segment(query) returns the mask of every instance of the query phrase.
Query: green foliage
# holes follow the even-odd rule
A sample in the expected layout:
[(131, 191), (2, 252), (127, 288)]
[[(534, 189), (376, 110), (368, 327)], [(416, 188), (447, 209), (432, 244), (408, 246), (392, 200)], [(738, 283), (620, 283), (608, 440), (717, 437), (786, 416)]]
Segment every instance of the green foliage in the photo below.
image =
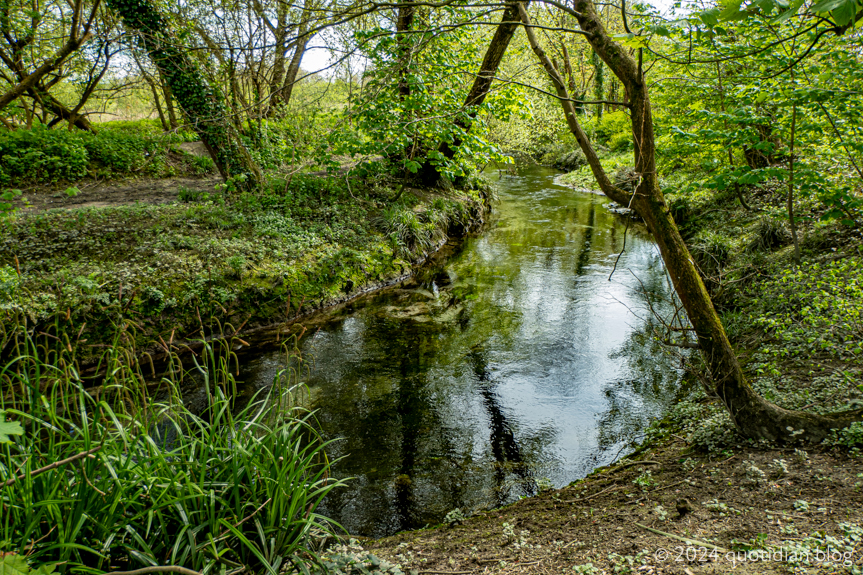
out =
[(3, 179), (0, 185), (7, 185), (12, 182), (28, 180), (44, 182), (75, 181), (85, 176), (88, 164), (88, 154), (82, 134), (63, 129), (52, 130), (37, 124), (32, 130), (21, 130), (0, 132), (0, 175)]
[(25, 558), (15, 553), (4, 554), (0, 553), (0, 575), (50, 575), (55, 572), (57, 566), (54, 564), (46, 564), (40, 565), (37, 569), (33, 569)]
[(838, 357), (859, 358), (863, 352), (863, 261), (857, 256), (827, 263), (808, 263), (795, 268), (787, 269), (779, 276), (758, 286), (759, 300), (762, 304), (752, 321), (769, 335), (770, 339), (763, 347), (763, 352), (770, 355), (791, 356), (827, 353)]
[(13, 202), (22, 196), (22, 191), (18, 189), (5, 189), (0, 195), (0, 217), (9, 215), (15, 212), (17, 208)]
[(140, 119), (142, 120), (118, 121), (111, 121), (101, 123), (97, 126), (99, 133), (109, 131), (114, 133), (132, 136), (140, 136), (154, 139), (159, 138), (170, 144), (177, 144), (185, 142), (194, 142), (199, 141), (198, 135), (186, 125), (175, 131), (165, 133), (160, 123), (157, 119)]
[[(359, 131), (333, 134), (332, 144), (336, 152), (365, 157), (379, 155), (385, 157), (400, 174), (418, 174), (426, 163), (450, 180), (467, 175), (474, 169), (491, 161), (504, 161), (503, 153), (485, 137), (486, 120), (490, 115), (506, 120), (519, 106), (519, 91), (510, 85), (501, 86), (480, 104), (467, 109), (462, 106), (471, 84), (468, 78), (453, 74), (452, 70), (480, 60), (480, 45), (474, 41), (468, 28), (456, 27), (443, 36), (430, 31), (398, 37), (389, 29), (373, 28), (356, 32), (355, 40), (365, 46), (372, 65), (366, 76), (363, 89), (351, 100), (351, 115)], [(463, 7), (452, 7), (430, 15), (443, 25), (470, 16)], [(446, 158), (438, 149), (442, 141), (458, 147), (455, 159)], [(405, 64), (399, 56), (405, 50), (411, 50), (410, 62)], [(409, 93), (400, 93), (396, 79), (400, 79), (409, 89)]]
[(843, 446), (849, 448), (858, 448), (863, 446), (863, 423), (859, 422), (854, 422), (849, 426), (840, 430), (833, 430), (830, 437), (824, 443), (828, 445)]
[[(143, 172), (152, 175), (159, 175), (165, 168), (166, 158), (171, 144), (177, 140), (176, 136), (159, 133), (155, 134), (136, 123), (131, 123), (121, 129), (114, 127), (102, 129), (95, 133), (62, 129), (50, 129), (39, 124), (31, 130), (0, 131), (0, 185), (31, 183), (75, 182), (87, 176), (109, 178)], [(212, 159), (192, 157), (190, 161), (192, 171), (199, 174), (212, 172), (213, 164)]]
[(9, 422), (5, 421), (6, 414), (4, 410), (0, 410), (0, 443), (7, 443), (11, 442), (10, 436), (18, 435), (22, 435), (24, 432), (19, 422)]
[[(199, 414), (189, 411), (178, 398), (176, 385), (185, 374), (178, 364), (171, 365), (172, 378), (161, 381), (170, 391), (165, 402), (152, 400), (143, 386), (144, 377), (131, 351), (114, 346), (102, 358), (108, 374), (96, 393), (87, 389), (74, 362), (55, 361), (59, 355), (70, 361), (68, 352), (39, 347), (26, 337), (16, 342), (17, 358), (0, 371), (3, 386), (17, 390), (14, 396), (3, 399), (6, 413), (27, 428), (15, 442), (0, 446), (0, 481), (21, 477), (0, 491), (0, 539), (15, 549), (28, 549), (29, 560), (39, 565), (61, 563), (65, 573), (86, 573), (109, 570), (114, 566), (180, 565), (203, 572), (242, 567), (251, 571), (275, 573), (319, 560), (310, 547), (318, 538), (333, 534), (334, 526), (314, 512), (323, 497), (341, 483), (328, 479), (329, 463), (311, 414), (295, 406), (289, 390), (290, 372), (280, 372), (272, 389), (243, 406), (233, 405), (230, 342), (205, 346), (193, 369), (207, 392), (207, 403)], [(87, 452), (74, 463), (36, 473), (39, 467)]]
[(603, 146), (607, 146), (612, 152), (619, 152), (632, 149), (632, 129), (630, 117), (625, 111), (617, 111), (613, 112), (606, 112), (596, 124), (595, 129), (595, 134), (596, 142)]

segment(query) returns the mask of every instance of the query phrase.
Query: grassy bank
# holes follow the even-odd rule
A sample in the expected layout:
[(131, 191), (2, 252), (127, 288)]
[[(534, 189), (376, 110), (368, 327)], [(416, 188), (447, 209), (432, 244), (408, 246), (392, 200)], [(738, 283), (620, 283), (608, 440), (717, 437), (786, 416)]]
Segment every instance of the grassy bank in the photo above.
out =
[(276, 323), (350, 297), (409, 273), (412, 267), (450, 238), (480, 226), (489, 203), (486, 188), (476, 183), (461, 191), (427, 193), (411, 189), (394, 190), (370, 180), (365, 181), (297, 174), (287, 180), (273, 178), (268, 189), (256, 193), (204, 192), (180, 189), (175, 202), (20, 213), (1, 221), (0, 311), (7, 336), (12, 326), (27, 323), (28, 329), (61, 339), (85, 362), (90, 362), (123, 324), (128, 342), (143, 350), (160, 341), (191, 339), (205, 334)]

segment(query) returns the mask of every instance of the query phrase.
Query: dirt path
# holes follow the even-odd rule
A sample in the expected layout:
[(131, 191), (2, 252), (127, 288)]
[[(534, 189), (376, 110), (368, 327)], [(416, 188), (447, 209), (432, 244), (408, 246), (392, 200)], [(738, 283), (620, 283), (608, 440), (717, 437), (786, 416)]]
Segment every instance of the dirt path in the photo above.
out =
[(564, 573), (610, 574), (614, 573), (699, 575), (703, 574), (854, 573), (849, 565), (861, 565), (859, 541), (863, 532), (863, 501), (858, 476), (863, 470), (861, 461), (824, 452), (786, 450), (760, 451), (744, 448), (713, 459), (685, 453), (685, 446), (674, 441), (642, 456), (642, 461), (619, 464), (577, 484), (467, 519), (463, 524), (429, 530), (402, 533), (386, 539), (366, 542), (365, 551), (402, 566), (404, 572), (432, 575), (535, 573), (545, 575)]
[(160, 204), (175, 201), (181, 189), (210, 192), (214, 191), (214, 186), (223, 180), (217, 175), (202, 177), (150, 178), (145, 177), (132, 179), (80, 182), (77, 186), (80, 192), (74, 196), (67, 195), (64, 188), (38, 188), (27, 190), (24, 195), (29, 205), (26, 211), (40, 211), (57, 208), (70, 209), (130, 205), (138, 203), (147, 204)]

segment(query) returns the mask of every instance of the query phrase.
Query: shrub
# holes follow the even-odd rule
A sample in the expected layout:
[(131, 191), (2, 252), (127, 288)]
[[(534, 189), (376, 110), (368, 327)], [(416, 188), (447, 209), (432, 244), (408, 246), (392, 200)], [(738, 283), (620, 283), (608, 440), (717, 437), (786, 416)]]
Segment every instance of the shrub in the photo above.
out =
[(21, 180), (30, 180), (44, 182), (55, 182), (61, 180), (73, 181), (85, 177), (88, 163), (88, 153), (80, 134), (66, 130), (52, 130), (38, 124), (31, 130), (20, 130), (0, 132), (0, 177), (4, 178), (0, 184), (7, 184)]
[(146, 156), (153, 151), (155, 142), (151, 139), (140, 134), (106, 131), (95, 135), (89, 134), (81, 134), (82, 142), (88, 153), (90, 161), (98, 171), (105, 175), (116, 173), (130, 172), (138, 168), (144, 163)]
[(632, 148), (632, 130), (630, 118), (624, 111), (606, 112), (597, 124), (595, 133), (596, 141), (601, 144), (607, 146), (613, 151), (624, 151)]
[[(124, 126), (110, 126), (95, 133), (62, 129), (50, 129), (42, 125), (37, 125), (31, 130), (20, 130), (0, 132), (0, 185), (23, 182), (54, 183), (61, 181), (75, 182), (89, 174), (102, 177), (111, 177), (141, 170), (146, 166), (150, 172), (160, 174), (166, 168), (166, 158), (170, 145), (184, 141), (187, 135), (164, 134), (151, 130), (147, 124), (129, 123)], [(199, 174), (211, 171), (214, 165), (211, 159), (189, 161), (189, 169)]]

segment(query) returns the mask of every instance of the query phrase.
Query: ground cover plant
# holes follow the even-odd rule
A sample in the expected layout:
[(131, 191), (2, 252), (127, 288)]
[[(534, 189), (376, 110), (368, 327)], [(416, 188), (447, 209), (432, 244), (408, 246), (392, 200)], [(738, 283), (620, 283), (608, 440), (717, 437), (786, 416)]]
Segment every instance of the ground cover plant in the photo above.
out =
[[(17, 314), (26, 314), (32, 323), (56, 337), (67, 337), (81, 360), (97, 356), (102, 345), (109, 343), (118, 311), (134, 319), (136, 343), (144, 348), (175, 333), (178, 338), (190, 338), (201, 328), (201, 318), (251, 326), (283, 320), (404, 275), (416, 261), (424, 259), (452, 235), (461, 235), (481, 222), (488, 204), (485, 188), (455, 192), (397, 192), (386, 187), (299, 174), (289, 180), (275, 180), (266, 191), (233, 195), (227, 192), (180, 190), (173, 203), (27, 213), (0, 221), (3, 230), (2, 249), (6, 256), (0, 307), (7, 323)], [(73, 332), (86, 323), (89, 329), (76, 336)], [(62, 318), (54, 333), (54, 317)]]

